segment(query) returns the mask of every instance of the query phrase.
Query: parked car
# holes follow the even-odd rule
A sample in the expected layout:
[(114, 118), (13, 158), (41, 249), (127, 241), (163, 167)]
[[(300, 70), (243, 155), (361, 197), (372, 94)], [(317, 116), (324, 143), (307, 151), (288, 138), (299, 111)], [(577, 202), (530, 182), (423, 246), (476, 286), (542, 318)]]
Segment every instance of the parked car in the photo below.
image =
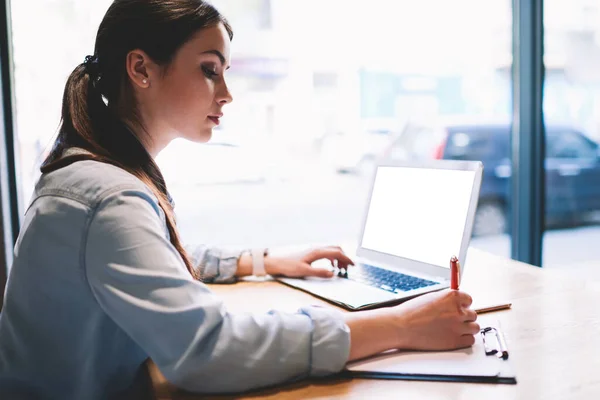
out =
[[(393, 140), (386, 149), (382, 157), (390, 159), (404, 159), (428, 157), (455, 160), (478, 160), (484, 163), (484, 171), (478, 208), (474, 228), (474, 235), (479, 236), (504, 233), (508, 231), (510, 218), (510, 179), (512, 172), (510, 142), (511, 127), (507, 122), (491, 123), (462, 123), (425, 127), (411, 127)], [(547, 225), (583, 222), (594, 212), (600, 211), (600, 161), (599, 144), (571, 126), (554, 124), (549, 124), (546, 128), (546, 217)]]
[(341, 174), (360, 174), (363, 170), (366, 164), (374, 160), (376, 155), (381, 152), (386, 143), (386, 139), (383, 135), (369, 134), (361, 132), (352, 134), (340, 134), (330, 135), (323, 143), (321, 150), (321, 156), (325, 164), (335, 172)]
[(323, 163), (337, 173), (342, 174), (361, 174), (375, 162), (378, 155), (382, 152), (389, 141), (389, 138), (392, 134), (392, 129), (388, 127), (375, 127), (371, 126), (363, 129), (359, 129), (349, 132), (339, 132), (327, 135), (322, 141), (320, 150)]

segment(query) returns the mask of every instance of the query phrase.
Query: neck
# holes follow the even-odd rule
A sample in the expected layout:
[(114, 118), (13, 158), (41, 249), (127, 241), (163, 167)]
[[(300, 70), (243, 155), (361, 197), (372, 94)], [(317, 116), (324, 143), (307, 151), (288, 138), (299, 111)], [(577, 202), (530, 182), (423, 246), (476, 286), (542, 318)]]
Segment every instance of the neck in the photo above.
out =
[(125, 118), (124, 122), (126, 126), (140, 142), (154, 160), (158, 155), (170, 142), (168, 139), (164, 140), (156, 140), (162, 136), (150, 130), (145, 128), (142, 124), (126, 119)]
[(157, 146), (146, 129), (135, 129), (136, 124), (130, 122), (125, 120), (124, 124), (125, 128), (131, 132), (131, 137), (130, 141), (136, 141), (140, 144), (134, 144), (130, 142), (130, 147), (132, 151), (128, 153), (133, 156), (132, 160), (135, 168), (139, 167), (147, 174), (153, 183), (162, 193), (167, 193), (165, 182), (163, 177), (154, 160), (158, 153), (167, 143), (162, 147)]

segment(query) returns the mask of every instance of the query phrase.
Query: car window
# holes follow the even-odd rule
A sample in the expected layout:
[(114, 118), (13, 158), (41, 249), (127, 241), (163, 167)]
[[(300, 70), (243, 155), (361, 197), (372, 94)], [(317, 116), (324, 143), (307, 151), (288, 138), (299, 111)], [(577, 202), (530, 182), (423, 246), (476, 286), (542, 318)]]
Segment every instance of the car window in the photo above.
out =
[[(488, 128), (484, 127), (476, 130), (471, 128), (467, 129), (463, 128), (455, 128), (449, 129), (450, 133), (444, 154), (446, 158), (452, 159), (473, 160), (482, 160), (490, 158), (493, 154), (498, 152), (502, 146), (498, 143), (498, 132)], [(501, 155), (496, 154), (496, 156), (501, 157)]]
[(555, 134), (549, 135), (547, 147), (547, 157), (552, 158), (572, 159), (587, 158), (595, 158), (597, 154), (597, 145), (578, 132), (570, 131), (565, 131)]

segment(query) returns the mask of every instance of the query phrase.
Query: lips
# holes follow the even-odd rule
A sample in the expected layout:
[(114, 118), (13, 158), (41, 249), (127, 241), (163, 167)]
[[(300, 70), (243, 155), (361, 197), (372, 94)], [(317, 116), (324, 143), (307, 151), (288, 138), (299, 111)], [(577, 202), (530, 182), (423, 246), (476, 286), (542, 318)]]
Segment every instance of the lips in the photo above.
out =
[(208, 116), (208, 120), (209, 118), (215, 125), (219, 125), (220, 121), (220, 119), (219, 121), (220, 116)]

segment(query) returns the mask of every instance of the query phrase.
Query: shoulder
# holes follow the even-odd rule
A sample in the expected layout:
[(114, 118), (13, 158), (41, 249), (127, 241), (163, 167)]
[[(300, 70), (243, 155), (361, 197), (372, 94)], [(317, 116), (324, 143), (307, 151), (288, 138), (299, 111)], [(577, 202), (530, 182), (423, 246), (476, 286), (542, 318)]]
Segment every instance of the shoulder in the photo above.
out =
[(158, 200), (152, 192), (139, 178), (116, 166), (109, 164), (91, 160), (85, 160), (76, 162), (52, 172), (42, 175), (36, 186), (34, 198), (46, 196), (57, 196), (66, 197), (80, 202), (90, 207), (95, 207), (108, 198), (120, 193), (135, 193), (152, 204), (154, 209), (158, 207)]

